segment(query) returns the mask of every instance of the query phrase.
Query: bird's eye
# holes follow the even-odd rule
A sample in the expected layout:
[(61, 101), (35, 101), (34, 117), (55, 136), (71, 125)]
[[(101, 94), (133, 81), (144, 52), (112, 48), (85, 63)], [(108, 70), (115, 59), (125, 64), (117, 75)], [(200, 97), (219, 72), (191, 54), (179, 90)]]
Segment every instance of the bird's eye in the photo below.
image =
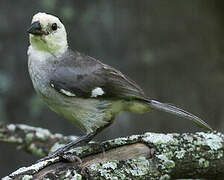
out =
[(57, 30), (57, 24), (55, 23), (53, 23), (51, 27), (53, 31)]

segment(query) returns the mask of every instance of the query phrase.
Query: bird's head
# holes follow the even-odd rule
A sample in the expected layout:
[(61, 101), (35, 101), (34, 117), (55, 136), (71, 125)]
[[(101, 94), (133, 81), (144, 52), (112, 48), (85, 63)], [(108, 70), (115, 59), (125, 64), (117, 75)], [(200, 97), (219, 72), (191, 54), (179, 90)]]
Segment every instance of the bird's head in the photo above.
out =
[(67, 43), (67, 36), (66, 31), (64, 26), (58, 18), (52, 15), (44, 13), (38, 13), (33, 16), (32, 22), (30, 26), (27, 30), (27, 31), (30, 35), (30, 43), (32, 47), (38, 50), (48, 52), (56, 56), (60, 55), (66, 51), (68, 46)]

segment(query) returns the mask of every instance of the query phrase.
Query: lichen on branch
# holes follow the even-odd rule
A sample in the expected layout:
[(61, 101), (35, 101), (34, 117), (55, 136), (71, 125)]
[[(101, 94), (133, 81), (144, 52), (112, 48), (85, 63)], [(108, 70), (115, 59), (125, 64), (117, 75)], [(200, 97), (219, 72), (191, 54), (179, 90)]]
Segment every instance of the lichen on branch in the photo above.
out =
[[(127, 137), (118, 138), (101, 143), (101, 146), (96, 146), (93, 142), (85, 146), (73, 148), (65, 154), (78, 156), (82, 159), (82, 163), (74, 162), (67, 162), (57, 158), (51, 159), (47, 161), (36, 163), (28, 167), (21, 168), (4, 178), (6, 179), (20, 179), (24, 177), (43, 179), (44, 178), (53, 177), (57, 179), (73, 179), (89, 178), (96, 179), (168, 179), (183, 178), (197, 178), (220, 179), (224, 176), (224, 158), (223, 154), (224, 146), (224, 134), (216, 132), (206, 133), (202, 132), (177, 134), (177, 133), (164, 134), (158, 133), (149, 133), (149, 132), (142, 135), (134, 135)], [(35, 134), (34, 139), (38, 138), (38, 141), (50, 141), (52, 145), (46, 148), (42, 145), (38, 147), (39, 143), (35, 144), (38, 148), (51, 150), (52, 146), (54, 150), (57, 145), (57, 140), (62, 141), (69, 140), (61, 135), (59, 139), (55, 138), (56, 136), (42, 129), (35, 130), (30, 127), (26, 128), (17, 124), (15, 129), (11, 124), (10, 127), (4, 126), (12, 132), (17, 128), (24, 129), (29, 129)], [(19, 143), (27, 143), (27, 133), (31, 131), (26, 131)], [(36, 132), (46, 132), (41, 135), (36, 135)], [(18, 142), (18, 140), (14, 140), (13, 142)], [(12, 142), (10, 139), (8, 142)]]

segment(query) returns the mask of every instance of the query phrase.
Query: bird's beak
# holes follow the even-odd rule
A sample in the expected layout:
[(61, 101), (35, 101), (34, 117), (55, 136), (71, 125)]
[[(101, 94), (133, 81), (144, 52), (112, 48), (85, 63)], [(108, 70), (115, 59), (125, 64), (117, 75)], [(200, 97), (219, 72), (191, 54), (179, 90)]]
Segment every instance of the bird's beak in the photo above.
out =
[(34, 21), (36, 22), (33, 22), (27, 30), (27, 32), (34, 35), (40, 36), (46, 33), (43, 32), (45, 31), (43, 31), (39, 21)]

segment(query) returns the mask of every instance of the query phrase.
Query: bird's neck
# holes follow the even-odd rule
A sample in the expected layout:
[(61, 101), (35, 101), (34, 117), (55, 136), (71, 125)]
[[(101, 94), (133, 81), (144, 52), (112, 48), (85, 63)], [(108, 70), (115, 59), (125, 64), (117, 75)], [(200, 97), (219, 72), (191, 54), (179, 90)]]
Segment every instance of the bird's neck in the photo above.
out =
[[(54, 43), (50, 43), (53, 42), (48, 40), (47, 41), (47, 37), (43, 38), (37, 37), (30, 37), (30, 48), (28, 49), (32, 48), (32, 50), (40, 53), (45, 55), (50, 54), (55, 57), (59, 57), (66, 52), (68, 48), (67, 39), (59, 41), (60, 40), (55, 40)], [(48, 43), (46, 42), (48, 41)]]
[(38, 61), (45, 61), (45, 60), (50, 58), (52, 56), (49, 52), (45, 51), (42, 51), (36, 48), (31, 45), (30, 45), (28, 49), (27, 54), (29, 58), (32, 57), (31, 59), (38, 59)]
[(52, 52), (46, 50), (40, 49), (36, 47), (31, 44), (28, 48), (27, 55), (30, 56), (35, 56), (40, 58), (40, 60), (44, 60), (48, 59), (52, 57), (58, 58), (62, 56), (62, 54), (64, 54), (68, 49), (68, 47), (58, 50), (56, 53), (52, 53)]

